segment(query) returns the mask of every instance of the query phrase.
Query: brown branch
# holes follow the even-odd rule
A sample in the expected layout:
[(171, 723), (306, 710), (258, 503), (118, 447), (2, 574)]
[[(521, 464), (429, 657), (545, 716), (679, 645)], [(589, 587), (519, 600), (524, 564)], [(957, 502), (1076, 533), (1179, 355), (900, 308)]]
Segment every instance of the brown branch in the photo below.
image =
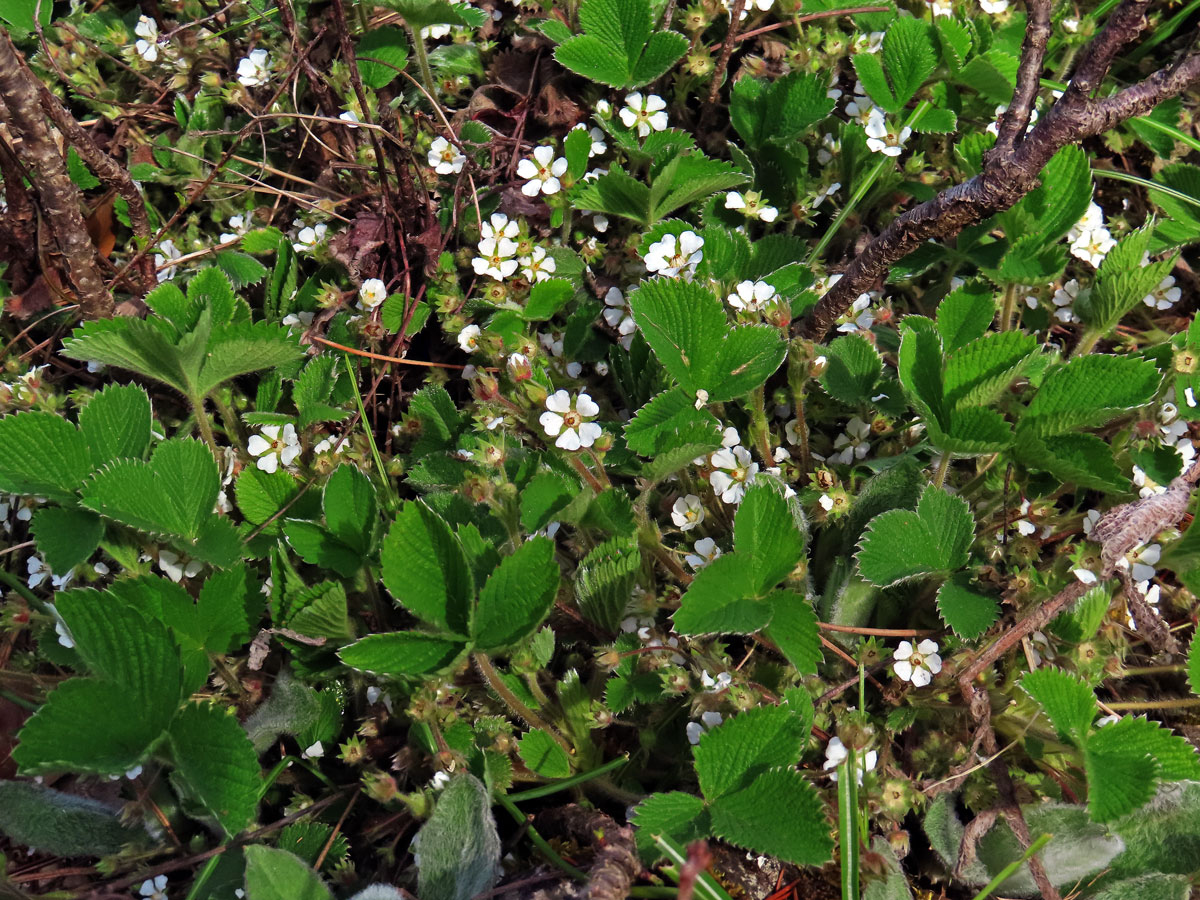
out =
[(21, 158), (26, 163), (38, 197), (38, 204), (65, 261), (68, 276), (73, 285), (84, 317), (93, 319), (111, 316), (114, 304), (96, 262), (96, 251), (86, 229), (81, 209), (81, 196), (67, 174), (65, 161), (51, 136), (39, 103), (36, 82), (22, 64), (21, 59), (6, 30), (0, 27), (0, 107), (9, 126), (21, 139)]
[(863, 248), (805, 319), (796, 322), (799, 336), (820, 341), (860, 294), (876, 288), (894, 264), (928, 240), (945, 240), (997, 213), (1008, 209), (1039, 184), (1040, 171), (1060, 149), (1111, 129), (1130, 118), (1145, 114), (1166, 99), (1178, 95), (1200, 77), (1200, 50), (1189, 53), (1135, 85), (1107, 99), (1094, 100), (1089, 97), (1103, 78), (1117, 53), (1144, 29), (1147, 0), (1125, 0), (1110, 17), (1103, 31), (1088, 45), (1067, 91), (1027, 135), (1020, 137), (1027, 122), (1021, 109), (1031, 110), (1044, 52), (1039, 50), (1044, 0), (1030, 0), (1030, 27), (1036, 33), (1027, 35), (1010, 110), (1018, 112), (1003, 119), (1001, 125), (1011, 132), (1012, 147), (998, 146), (985, 157), (983, 170), (969, 181), (947, 188), (932, 199), (899, 216)]
[(735, 0), (729, 12), (730, 16), (730, 24), (723, 42), (720, 55), (715, 66), (707, 100), (706, 112), (711, 111), (715, 103), (728, 66), (740, 27), (740, 21), (742, 13), (745, 9), (747, 0)]
[(1011, 151), (1020, 137), (1024, 135), (1035, 103), (1048, 41), (1051, 31), (1050, 17), (1052, 0), (1027, 0), (1028, 22), (1013, 97), (1006, 112), (1001, 116), (996, 144), (991, 152), (1003, 154)]

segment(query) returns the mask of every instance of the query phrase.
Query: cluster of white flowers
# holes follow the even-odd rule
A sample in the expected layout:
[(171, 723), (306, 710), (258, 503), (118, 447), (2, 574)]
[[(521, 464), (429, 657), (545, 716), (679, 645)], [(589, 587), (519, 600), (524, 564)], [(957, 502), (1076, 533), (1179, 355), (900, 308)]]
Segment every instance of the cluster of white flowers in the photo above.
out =
[(570, 451), (591, 447), (602, 434), (600, 425), (588, 420), (598, 415), (600, 411), (599, 407), (587, 393), (580, 393), (574, 401), (566, 390), (561, 389), (548, 396), (545, 402), (547, 409), (540, 417), (539, 422), (548, 436), (556, 437), (555, 446)]
[(427, 161), (437, 175), (460, 174), (466, 161), (466, 156), (454, 145), (447, 138), (438, 136), (431, 143), (427, 155)]
[(264, 85), (269, 81), (270, 73), (269, 52), (264, 49), (254, 49), (250, 54), (239, 61), (237, 68), (237, 75), (239, 83), (246, 87), (256, 87)]
[(619, 112), (620, 119), (627, 128), (636, 128), (639, 137), (645, 138), (653, 131), (664, 131), (668, 126), (668, 119), (666, 111), (666, 102), (659, 96), (652, 94), (644, 95), (639, 92), (632, 92), (625, 97), (625, 105)]
[(686, 279), (691, 279), (703, 257), (704, 239), (693, 231), (687, 229), (677, 237), (670, 233), (664, 234), (660, 240), (651, 244), (644, 260), (648, 272), (674, 277), (682, 275)]
[[(1159, 415), (1159, 428), (1163, 442), (1172, 447), (1181, 458), (1184, 468), (1190, 465), (1196, 455), (1195, 446), (1190, 437), (1190, 430), (1187, 422), (1178, 416), (1178, 408), (1174, 402), (1164, 402), (1160, 408)], [(1197, 400), (1191, 387), (1185, 387), (1184, 392), (1184, 401), (1189, 408), (1196, 408)]]
[(477, 246), (478, 256), (471, 261), (477, 275), (487, 275), (499, 282), (511, 276), (517, 270), (518, 262), (516, 258), (517, 244), (513, 239), (518, 236), (518, 224), (502, 213), (495, 213), (490, 217), (490, 221), (481, 225), (481, 239)]
[(1070, 250), (1071, 254), (1095, 267), (1100, 265), (1109, 251), (1117, 244), (1106, 226), (1103, 211), (1098, 204), (1091, 202), (1084, 216), (1069, 230), (1067, 237), (1070, 242)]
[(257, 458), (256, 463), (257, 468), (268, 473), (274, 473), (280, 466), (290, 467), (300, 455), (302, 451), (300, 442), (294, 426), (289, 423), (284, 425), (268, 425), (262, 426), (259, 433), (250, 437), (247, 443), (247, 450), (250, 455)]
[(567, 171), (568, 163), (565, 157), (555, 158), (554, 148), (544, 145), (534, 148), (531, 158), (521, 159), (517, 167), (517, 176), (528, 180), (521, 190), (525, 196), (534, 197), (539, 194), (552, 195), (558, 193), (562, 187), (560, 179)]
[(939, 673), (942, 667), (942, 660), (938, 652), (938, 645), (930, 639), (924, 639), (914, 648), (911, 642), (902, 640), (893, 654), (893, 671), (900, 680), (911, 682), (915, 687), (924, 687), (931, 683), (933, 676)]
[(1077, 280), (1071, 278), (1061, 287), (1056, 289), (1051, 300), (1055, 306), (1054, 317), (1065, 324), (1080, 321), (1073, 308), (1074, 303), (1078, 297), (1080, 286)]
[(623, 294), (617, 287), (610, 287), (606, 293), (604, 300), (605, 308), (603, 312), (603, 318), (606, 323), (617, 332), (620, 345), (626, 350), (630, 349), (636, 329), (636, 325)]
[(898, 132), (889, 125), (883, 112), (877, 108), (871, 108), (865, 128), (867, 136), (867, 146), (872, 151), (892, 157), (900, 156), (906, 142), (911, 135), (911, 128), (904, 126)]

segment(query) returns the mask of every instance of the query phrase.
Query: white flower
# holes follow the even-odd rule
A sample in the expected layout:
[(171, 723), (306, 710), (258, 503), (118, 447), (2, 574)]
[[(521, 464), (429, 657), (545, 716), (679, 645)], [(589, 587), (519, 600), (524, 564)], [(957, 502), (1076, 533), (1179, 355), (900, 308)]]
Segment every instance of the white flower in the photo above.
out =
[(1134, 485), (1139, 488), (1139, 496), (1144, 499), (1159, 493), (1166, 492), (1166, 487), (1159, 484), (1149, 477), (1145, 471), (1134, 464), (1132, 468), (1132, 480)]
[(735, 309), (747, 311), (762, 311), (770, 300), (774, 298), (776, 292), (773, 286), (764, 281), (753, 281), (748, 280), (738, 283), (735, 289), (735, 293), (728, 295), (727, 302)]
[(231, 216), (228, 220), (227, 225), (232, 230), (219, 234), (220, 243), (226, 243), (238, 240), (248, 229), (252, 215), (248, 214), (243, 215), (242, 214)]
[(639, 136), (644, 138), (653, 131), (664, 131), (668, 126), (668, 118), (666, 112), (666, 102), (659, 96), (652, 94), (644, 96), (639, 92), (632, 92), (625, 99), (626, 106), (619, 111), (620, 119), (627, 128), (632, 128), (636, 125)]
[(151, 879), (145, 880), (139, 888), (139, 895), (148, 900), (167, 900), (166, 888), (169, 880), (165, 874), (160, 874)]
[(851, 100), (847, 102), (846, 111), (847, 115), (851, 116), (862, 127), (866, 128), (874, 112), (878, 109), (875, 105), (862, 91), (861, 83), (856, 82), (855, 93)]
[(878, 53), (882, 48), (883, 40), (886, 32), (878, 31), (867, 34), (860, 34), (854, 39), (853, 46), (854, 52)]
[[(834, 736), (826, 746), (826, 760), (823, 766), (824, 770), (836, 770), (849, 756), (848, 750), (839, 737)], [(877, 761), (877, 752), (872, 750), (865, 753), (857, 752), (855, 758), (855, 766), (857, 774), (857, 782), (861, 786), (864, 773), (874, 769)], [(835, 783), (840, 775), (837, 771), (832, 771), (831, 778)]]
[(154, 261), (157, 272), (157, 281), (162, 282), (167, 281), (173, 278), (177, 271), (177, 266), (168, 266), (164, 268), (165, 263), (179, 258), (183, 255), (175, 246), (172, 240), (168, 239), (161, 242), (158, 248), (160, 252), (155, 253)]
[(450, 777), (446, 772), (442, 771), (435, 772), (429, 783), (430, 790), (439, 791), (445, 788), (450, 783)]
[(1116, 243), (1105, 226), (1103, 211), (1099, 205), (1092, 202), (1082, 218), (1068, 231), (1067, 238), (1071, 243), (1070, 252), (1075, 256), (1087, 262), (1094, 267), (1098, 267), (1106, 255)]
[(481, 333), (481, 328), (477, 325), (472, 324), (465, 327), (459, 334), (457, 340), (460, 347), (465, 353), (472, 353), (479, 349), (479, 340)]
[(38, 555), (32, 555), (27, 560), (27, 584), (30, 589), (37, 587), (49, 577), (52, 587), (57, 590), (64, 587), (73, 580), (73, 571), (69, 571), (64, 575), (55, 575), (44, 559)]
[(732, 675), (728, 672), (721, 672), (714, 679), (707, 671), (703, 671), (701, 675), (701, 683), (703, 688), (710, 693), (716, 693), (730, 686), (732, 682)]
[(461, 172), (466, 161), (466, 156), (461, 153), (457, 147), (453, 145), (444, 137), (437, 137), (431, 143), (427, 156), (427, 162), (434, 170), (436, 174), (442, 175), (457, 174)]
[(1165, 310), (1171, 308), (1181, 297), (1181, 289), (1175, 286), (1175, 277), (1167, 275), (1152, 292), (1143, 298), (1143, 302), (1150, 308), (1158, 310)]
[(986, 13), (995, 15), (1002, 13), (1008, 9), (1008, 0), (979, 0), (981, 9)]
[(1073, 309), (1073, 304), (1078, 297), (1080, 286), (1077, 280), (1071, 279), (1065, 283), (1062, 287), (1055, 290), (1052, 300), (1056, 308), (1054, 314), (1055, 318), (1064, 323), (1077, 322), (1078, 318)]
[(830, 455), (830, 459), (849, 466), (855, 459), (862, 460), (869, 453), (870, 445), (867, 439), (871, 433), (871, 426), (856, 415), (848, 422), (844, 433), (838, 435), (834, 442), (834, 448), (842, 452)]
[[(860, 330), (864, 331), (870, 329), (874, 322), (874, 312), (869, 308), (873, 298), (871, 293), (862, 293), (853, 303), (849, 314), (853, 318), (839, 325), (837, 330), (842, 333), (849, 333)], [(832, 279), (829, 286), (832, 286)]]
[(247, 450), (251, 456), (257, 457), (257, 468), (268, 473), (276, 472), (280, 464), (286, 467), (291, 465), (301, 453), (300, 442), (293, 425), (289, 423), (282, 426), (276, 425), (265, 425), (260, 430), (261, 434), (251, 436), (247, 445)]
[(867, 145), (871, 151), (894, 157), (899, 156), (911, 133), (911, 129), (905, 125), (898, 133), (889, 128), (882, 111), (878, 109), (872, 109), (865, 129), (868, 136)]
[(712, 464), (718, 468), (709, 475), (710, 485), (726, 504), (735, 504), (741, 502), (747, 486), (754, 482), (759, 466), (753, 462), (750, 452), (743, 446), (735, 446), (731, 448), (724, 448), (712, 454)]
[(1130, 558), (1132, 579), (1136, 582), (1145, 583), (1145, 586), (1139, 585), (1144, 592), (1147, 588), (1149, 583), (1156, 575), (1156, 565), (1161, 557), (1161, 545), (1157, 542), (1144, 547)]
[(141, 15), (134, 30), (139, 39), (136, 43), (135, 48), (138, 55), (147, 62), (155, 62), (158, 58), (159, 53), (157, 43), (159, 35), (156, 21), (145, 15)]
[(722, 552), (715, 542), (713, 538), (702, 538), (693, 543), (694, 553), (685, 555), (685, 562), (694, 570), (699, 570), (720, 556)]
[(774, 207), (762, 203), (761, 194), (752, 191), (744, 193), (730, 190), (725, 196), (725, 209), (734, 209), (742, 211), (748, 218), (755, 218), (768, 223), (774, 222), (778, 215), (778, 210)]
[(177, 553), (167, 550), (160, 550), (157, 564), (161, 571), (174, 582), (179, 583), (182, 579), (193, 577), (203, 569), (203, 563), (199, 560), (192, 560), (184, 565)]
[[(769, 11), (774, 4), (774, 0), (746, 0), (739, 18), (739, 22), (744, 20), (748, 16), (751, 9), (756, 8), (761, 11)], [(732, 14), (732, 10), (733, 4), (732, 0), (721, 0), (722, 7), (727, 13)]]
[(942, 661), (938, 653), (938, 646), (933, 640), (923, 639), (915, 649), (909, 641), (901, 641), (893, 656), (893, 669), (896, 676), (905, 681), (910, 681), (915, 687), (923, 687), (929, 684), (933, 678), (942, 668)]
[(387, 296), (387, 291), (383, 281), (376, 278), (364, 280), (359, 291), (359, 307), (367, 311), (373, 310), (383, 303)]
[(951, 16), (953, 12), (952, 4), (951, 0), (926, 0), (926, 4), (931, 10), (933, 16)]
[(648, 271), (668, 276), (677, 276), (682, 274), (689, 279), (703, 258), (702, 248), (705, 241), (693, 231), (688, 230), (681, 233), (678, 238), (673, 234), (666, 234), (657, 242), (650, 245), (644, 261)]
[(818, 499), (818, 503), (821, 507), (821, 508), (827, 512), (831, 511), (834, 505), (834, 500), (829, 494), (823, 493)]
[(722, 723), (723, 718), (719, 712), (711, 711), (707, 711), (702, 713), (700, 722), (689, 722), (685, 729), (689, 742), (694, 745), (699, 743), (700, 738), (705, 730), (710, 730), (716, 727)]
[(814, 210), (821, 206), (826, 199), (832, 197), (841, 187), (841, 182), (833, 182), (833, 183), (821, 189), (809, 204), (810, 208)]
[(548, 256), (546, 250), (539, 246), (532, 249), (530, 256), (520, 257), (519, 261), (522, 271), (522, 275), (531, 283), (543, 281), (549, 279), (556, 272), (556, 260), (552, 257)]
[(346, 127), (352, 130), (356, 129), (361, 121), (355, 112), (351, 110), (347, 110), (339, 114), (338, 119), (346, 123)]
[(691, 530), (704, 521), (705, 511), (700, 497), (693, 494), (688, 494), (682, 497), (677, 498), (673, 505), (671, 514), (674, 524), (684, 532)]
[(1097, 583), (1097, 576), (1092, 571), (1081, 568), (1073, 569), (1074, 576), (1082, 583), (1089, 586)]
[(631, 347), (633, 336), (636, 331), (636, 324), (631, 314), (622, 292), (617, 287), (610, 287), (604, 298), (605, 307), (603, 314), (604, 321), (618, 333), (621, 346), (627, 350)]
[(301, 228), (293, 245), (294, 251), (298, 253), (311, 252), (324, 240), (327, 232), (327, 224), (321, 223), (314, 226), (308, 226)]
[(1095, 525), (1103, 514), (1098, 510), (1092, 509), (1087, 512), (1082, 522), (1082, 528), (1086, 536), (1090, 535)]
[[(516, 221), (510, 221), (506, 215), (501, 213), (495, 213), (490, 216), (489, 221), (481, 224), (480, 229), (480, 235), (482, 239), (512, 239), (517, 237), (520, 228)], [(512, 252), (515, 253), (515, 245)]]
[(535, 148), (531, 159), (522, 159), (519, 163), (517, 169), (518, 176), (529, 180), (521, 189), (524, 196), (533, 197), (540, 193), (551, 195), (557, 193), (561, 188), (560, 177), (566, 173), (568, 165), (567, 160), (562, 157), (555, 159), (553, 147), (543, 145)]
[[(589, 149), (589, 158), (599, 155), (601, 155), (607, 151), (607, 145), (604, 131), (598, 127), (592, 126), (589, 130), (589, 135), (591, 142)], [(583, 127), (582, 123), (575, 127)]]
[(238, 80), (244, 87), (256, 87), (265, 84), (269, 78), (269, 55), (266, 49), (254, 49), (248, 56), (241, 59), (238, 64), (237, 71)]
[(318, 740), (301, 752), (301, 756), (306, 759), (317, 759), (323, 757), (325, 752), (322, 741)]
[(502, 281), (515, 273), (519, 262), (513, 257), (517, 250), (517, 244), (509, 238), (503, 237), (498, 239), (485, 236), (478, 244), (477, 251), (479, 255), (471, 261), (477, 275), (488, 275), (498, 281)]
[(573, 405), (569, 394), (566, 390), (560, 389), (546, 398), (547, 411), (538, 420), (548, 436), (557, 437), (555, 444), (559, 448), (572, 451), (592, 446), (602, 433), (600, 425), (585, 420), (599, 414), (599, 408), (587, 393), (580, 393)]

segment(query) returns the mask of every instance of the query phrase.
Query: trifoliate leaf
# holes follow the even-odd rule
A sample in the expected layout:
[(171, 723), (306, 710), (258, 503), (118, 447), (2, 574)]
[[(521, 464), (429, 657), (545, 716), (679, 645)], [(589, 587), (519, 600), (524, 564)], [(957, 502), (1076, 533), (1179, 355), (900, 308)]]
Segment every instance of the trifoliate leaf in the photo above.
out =
[(462, 641), (416, 632), (394, 632), (370, 635), (340, 650), (338, 654), (343, 663), (352, 668), (384, 675), (424, 675), (443, 670), (457, 661), (466, 649), (466, 644)]
[(986, 407), (995, 402), (999, 396), (1020, 373), (1023, 364), (1036, 350), (1038, 341), (1032, 336), (1018, 330), (985, 335), (950, 353), (946, 360), (943, 375), (944, 406), (953, 421), (953, 413), (969, 407)]
[(737, 79), (731, 91), (730, 118), (734, 127), (751, 150), (763, 148), (771, 141), (784, 142), (795, 139), (809, 127), (827, 116), (833, 107), (835, 101), (828, 97), (828, 84), (826, 79), (816, 74), (794, 72), (780, 78), (768, 81), (754, 78)]
[(977, 590), (971, 585), (969, 576), (960, 573), (944, 583), (939, 589), (937, 599), (938, 610), (943, 620), (963, 640), (972, 640), (982, 635), (999, 617), (999, 605), (995, 597)]
[(717, 418), (706, 410), (697, 410), (693, 401), (682, 390), (674, 389), (659, 394), (652, 399), (635, 414), (625, 426), (624, 431), (627, 447), (640, 455), (653, 457), (674, 444), (678, 435), (684, 434), (691, 438), (700, 433), (710, 433), (716, 440), (716, 447), (720, 446), (721, 428)]
[(1051, 667), (1042, 667), (1024, 676), (1021, 680), (1021, 688), (1041, 705), (1057, 731), (1080, 747), (1087, 737), (1098, 711), (1098, 707), (1092, 687), (1078, 677), (1059, 669)]
[(466, 900), (490, 889), (498, 877), (501, 845), (491, 810), (491, 800), (485, 786), (470, 774), (454, 775), (438, 797), (433, 813), (413, 841), (413, 851), (419, 857), (418, 870), (419, 894), (423, 900)]
[(788, 709), (778, 706), (762, 706), (737, 715), (717, 727), (702, 734), (694, 750), (695, 766), (702, 792), (709, 802), (752, 785), (766, 771), (780, 767), (794, 765), (800, 756), (808, 736), (800, 720)]
[(836, 399), (853, 407), (866, 403), (874, 393), (874, 389), (882, 370), (882, 361), (873, 344), (861, 335), (851, 334), (834, 339), (825, 350), (827, 365), (819, 380), (823, 389)]
[(525, 734), (520, 740), (518, 746), (518, 753), (522, 760), (531, 771), (546, 778), (565, 778), (571, 774), (570, 760), (563, 748), (544, 730), (535, 729)]
[(41, 496), (73, 504), (80, 486), (92, 469), (91, 456), (86, 439), (76, 428), (60, 416), (52, 413), (35, 411), (18, 413), (0, 418), (0, 490), (10, 493)]
[(965, 501), (931, 485), (924, 491), (915, 511), (892, 510), (873, 518), (862, 540), (857, 558), (862, 576), (879, 587), (886, 587), (914, 578), (949, 575), (966, 564), (974, 526), (969, 507)]
[(882, 50), (882, 62), (874, 55), (865, 52), (854, 55), (854, 66), (861, 81), (873, 101), (886, 112), (899, 114), (936, 68), (938, 55), (928, 24), (917, 18), (896, 18), (888, 27)]
[(566, 68), (589, 79), (620, 89), (636, 88), (657, 79), (687, 52), (687, 41), (683, 36), (671, 31), (654, 31), (649, 0), (584, 0), (577, 14), (584, 33), (564, 40), (555, 50), (555, 59)]
[(985, 281), (973, 280), (947, 295), (937, 307), (937, 327), (946, 351), (951, 353), (984, 336), (996, 314), (996, 302), (991, 288)]
[(470, 633), (471, 600), (474, 594), (473, 578), (461, 545), (446, 523), (422, 501), (408, 501), (401, 509), (383, 542), (381, 557), (383, 582), (392, 596), (412, 613), (430, 624), (463, 635)]
[(195, 703), (187, 705), (170, 725), (169, 738), (177, 774), (211, 813), (228, 836), (233, 837), (249, 824), (255, 815), (260, 784), (260, 770), (253, 746), (232, 712), (215, 705)]
[(544, 537), (534, 537), (521, 544), (514, 553), (504, 558), (482, 587), (472, 624), (472, 633), (477, 647), (484, 652), (494, 652), (519, 642), (533, 633), (548, 613), (554, 601), (561, 577), (558, 565), (554, 558), (554, 542)]
[(802, 773), (793, 768), (779, 768), (761, 772), (749, 785), (712, 801), (710, 808), (713, 833), (730, 843), (798, 865), (819, 865), (829, 860), (833, 847), (830, 826), (821, 797)]
[(1104, 257), (1090, 291), (1080, 295), (1073, 307), (1077, 315), (1093, 331), (1106, 336), (1126, 314), (1141, 305), (1142, 299), (1153, 291), (1174, 266), (1176, 257), (1149, 263), (1144, 260), (1148, 252), (1153, 229), (1152, 223), (1128, 234)]

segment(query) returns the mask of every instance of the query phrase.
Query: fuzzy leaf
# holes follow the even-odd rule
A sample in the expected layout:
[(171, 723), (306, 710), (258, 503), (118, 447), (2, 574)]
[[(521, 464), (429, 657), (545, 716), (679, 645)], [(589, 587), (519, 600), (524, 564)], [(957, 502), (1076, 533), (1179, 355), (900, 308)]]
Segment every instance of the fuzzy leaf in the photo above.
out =
[(231, 711), (209, 704), (189, 704), (177, 715), (170, 728), (169, 737), (177, 774), (214, 816), (227, 835), (232, 837), (250, 824), (256, 812), (260, 780), (260, 773), (257, 756), (246, 734)]
[(765, 598), (771, 610), (769, 625), (763, 633), (775, 643), (795, 669), (802, 674), (815, 674), (822, 659), (818, 621), (817, 615), (811, 603), (803, 596), (792, 591), (780, 590)]
[(996, 305), (992, 290), (985, 282), (976, 280), (968, 283), (946, 296), (937, 307), (937, 325), (946, 351), (951, 353), (985, 335), (995, 315)]
[(405, 67), (408, 57), (408, 43), (403, 30), (394, 26), (384, 26), (365, 32), (359, 40), (355, 50), (355, 55), (361, 79), (364, 85), (374, 90), (385, 87), (395, 79)]
[(138, 838), (138, 832), (124, 826), (113, 809), (93, 799), (57, 791), (36, 783), (0, 780), (0, 830), (17, 844), (55, 855), (67, 857), (100, 857), (118, 853), (125, 844), (134, 844)]
[(684, 36), (668, 31), (653, 32), (650, 3), (645, 0), (585, 0), (579, 10), (579, 21), (585, 33), (565, 40), (555, 50), (555, 58), (562, 65), (575, 73), (615, 88), (628, 89), (646, 84), (662, 75), (688, 50)]
[(754, 78), (741, 78), (735, 82), (731, 91), (730, 120), (749, 148), (760, 149), (770, 141), (785, 142), (796, 138), (808, 128), (828, 115), (835, 102), (827, 96), (828, 81), (820, 75), (794, 72), (777, 79), (766, 81)]
[(339, 656), (343, 663), (352, 668), (382, 675), (405, 676), (427, 675), (447, 668), (459, 658), (467, 647), (462, 641), (416, 632), (393, 632), (367, 636), (339, 651)]
[(953, 413), (966, 407), (986, 407), (995, 402), (998, 397), (1019, 374), (1024, 363), (1037, 350), (1037, 340), (1032, 336), (1019, 331), (987, 334), (950, 353), (946, 361), (943, 376), (944, 404), (953, 422)]
[(99, 545), (104, 533), (104, 525), (99, 516), (87, 510), (65, 507), (42, 507), (35, 510), (30, 525), (38, 550), (54, 573), (65, 574), (75, 566), (87, 560)]
[(1131, 357), (1094, 354), (1075, 358), (1048, 374), (1018, 423), (1018, 441), (1023, 431), (1038, 435), (1056, 435), (1075, 429), (1102, 425), (1121, 413), (1148, 403), (1156, 393), (1162, 376), (1152, 361)]
[(414, 841), (414, 851), (419, 855), (418, 876), (419, 894), (422, 900), (466, 900), (490, 889), (498, 878), (501, 844), (492, 815), (489, 793), (480, 781), (469, 773), (453, 776), (437, 799), (433, 813), (423, 826)]
[(718, 634), (723, 633), (752, 634), (765, 627), (771, 618), (770, 606), (758, 597), (757, 587), (760, 576), (754, 560), (741, 554), (726, 554), (713, 561), (700, 570), (684, 595), (680, 607), (673, 616), (674, 629), (681, 634)]
[(484, 652), (495, 652), (519, 642), (533, 633), (548, 613), (554, 601), (561, 577), (558, 565), (554, 558), (554, 542), (543, 536), (525, 540), (513, 554), (504, 558), (482, 587), (472, 625), (472, 633), (477, 647)]
[(618, 536), (596, 547), (588, 553), (580, 563), (575, 576), (575, 592), (580, 611), (587, 620), (609, 631), (615, 631), (628, 604), (641, 567), (641, 554), (635, 542)]
[(180, 364), (178, 351), (160, 328), (151, 320), (123, 317), (90, 321), (73, 331), (71, 337), (64, 340), (62, 353), (70, 358), (82, 361), (95, 360), (109, 366), (125, 369), (165, 383), (186, 395), (188, 388), (188, 380)]
[(703, 800), (699, 797), (677, 791), (666, 793), (656, 793), (649, 796), (636, 806), (632, 815), (632, 822), (636, 826), (635, 837), (638, 848), (644, 859), (651, 862), (656, 861), (661, 855), (655, 844), (654, 837), (664, 835), (681, 844), (705, 837), (710, 833), (709, 816)]
[(969, 507), (965, 501), (931, 485), (924, 491), (915, 511), (893, 510), (884, 513), (872, 520), (862, 540), (857, 558), (861, 575), (878, 587), (886, 587), (914, 578), (949, 575), (966, 564), (974, 526)]
[(734, 539), (736, 553), (752, 561), (755, 593), (761, 595), (775, 586), (792, 572), (804, 552), (804, 536), (797, 527), (787, 501), (773, 485), (764, 480), (753, 485), (747, 490), (735, 514)]
[(214, 331), (209, 341), (209, 347), (203, 367), (195, 381), (194, 390), (198, 396), (205, 396), (222, 383), (237, 376), (260, 370), (292, 365), (303, 359), (303, 352), (296, 339), (283, 327), (266, 322), (252, 323), (235, 323)]
[(820, 865), (830, 860), (833, 842), (823, 803), (815, 788), (795, 768), (778, 768), (762, 772), (747, 786), (712, 802), (710, 809), (713, 833), (730, 843), (798, 865)]
[(244, 851), (246, 860), (244, 888), (246, 900), (332, 900), (333, 895), (313, 870), (293, 853), (260, 844), (247, 846)]

